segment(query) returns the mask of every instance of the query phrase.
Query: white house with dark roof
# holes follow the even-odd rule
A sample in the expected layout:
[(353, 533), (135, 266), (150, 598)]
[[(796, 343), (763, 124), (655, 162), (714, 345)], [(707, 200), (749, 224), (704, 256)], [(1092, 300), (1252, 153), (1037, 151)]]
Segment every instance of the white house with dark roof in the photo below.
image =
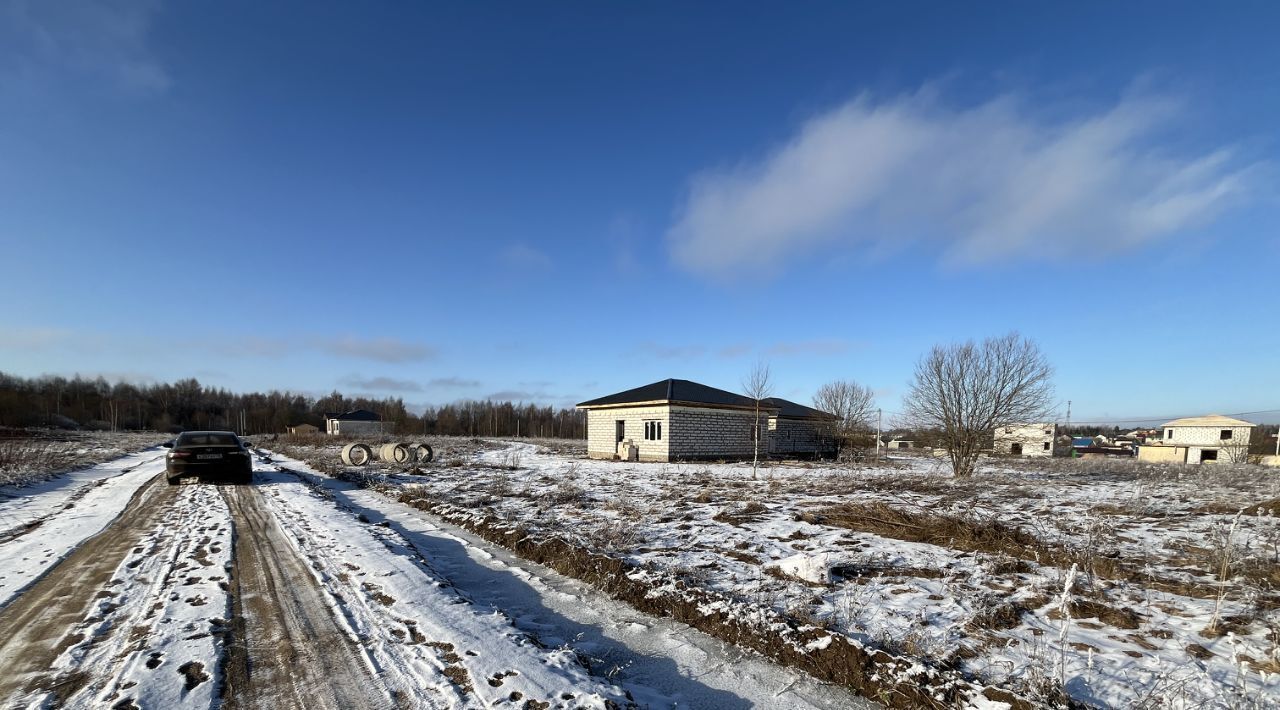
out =
[(384, 422), (379, 414), (366, 409), (358, 409), (343, 413), (324, 413), (326, 433), (332, 435), (376, 434), (391, 433), (395, 422)]
[(1149, 442), (1138, 449), (1140, 460), (1196, 464), (1213, 462), (1240, 463), (1246, 462), (1252, 430), (1255, 425), (1249, 422), (1220, 415), (1208, 415), (1178, 419), (1165, 423), (1162, 427), (1163, 438), (1157, 442)]
[[(757, 401), (748, 397), (687, 380), (669, 379), (580, 403), (576, 407), (587, 412), (588, 456), (592, 458), (655, 461), (710, 459), (743, 459), (752, 457), (755, 447)], [(822, 449), (820, 423), (830, 415), (779, 398), (770, 398), (759, 402), (759, 422), (765, 436), (759, 447), (761, 456), (811, 454)]]
[(832, 425), (837, 419), (834, 415), (784, 399), (773, 397), (761, 401), (778, 410), (768, 418), (769, 451), (771, 455), (818, 457), (835, 455), (837, 446)]

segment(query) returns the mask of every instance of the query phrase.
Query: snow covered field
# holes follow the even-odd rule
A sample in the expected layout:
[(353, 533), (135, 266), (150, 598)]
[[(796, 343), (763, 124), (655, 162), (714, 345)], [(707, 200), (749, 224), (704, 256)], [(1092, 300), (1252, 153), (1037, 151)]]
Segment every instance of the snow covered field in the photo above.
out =
[(571, 708), (654, 707), (821, 709), (874, 706), (845, 689), (822, 683), (669, 619), (647, 616), (576, 580), (569, 579), (376, 491), (329, 477), (305, 464), (259, 449), (252, 486), (166, 485), (156, 449), (10, 491), (0, 502), (0, 516), (10, 521), (0, 542), (0, 693), (7, 707), (138, 708), (202, 707), (345, 708), (457, 708), (490, 707)]
[[(1076, 702), (1099, 706), (1272, 707), (1280, 698), (1280, 476), (1252, 467), (1162, 467), (1110, 461), (989, 462), (972, 481), (956, 481), (929, 459), (898, 459), (855, 469), (805, 464), (772, 465), (753, 478), (749, 464), (643, 464), (594, 461), (520, 442), (497, 448), (488, 443), (450, 454), (419, 476), (360, 468), (378, 478), (374, 487), (474, 530), (505, 526), (529, 539), (559, 539), (624, 560), (659, 586), (674, 580), (681, 589), (709, 591), (745, 615), (756, 609), (836, 634), (866, 648), (877, 649), (1044, 703)], [(336, 446), (291, 451), (332, 469)], [(466, 448), (459, 440), (443, 440), (437, 448)]]

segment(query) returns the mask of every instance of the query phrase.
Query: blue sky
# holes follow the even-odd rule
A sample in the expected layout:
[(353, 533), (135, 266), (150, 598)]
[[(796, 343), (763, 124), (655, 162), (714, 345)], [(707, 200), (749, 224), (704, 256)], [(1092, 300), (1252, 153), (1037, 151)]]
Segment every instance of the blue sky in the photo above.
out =
[(1280, 14), (1271, 3), (1204, 3), (1044, 4), (666, 3), (48, 3), (0, 1), (0, 246), (0, 370), (162, 381), (191, 376), (216, 387), (398, 395), (414, 405), (488, 396), (565, 404), (673, 376), (734, 390), (757, 359), (770, 363), (779, 395), (806, 402), (823, 381), (851, 378), (874, 387), (885, 410), (897, 411), (915, 362), (931, 345), (1018, 331), (1038, 341), (1055, 366), (1058, 397), (1073, 401), (1073, 420), (1280, 409), (1276, 122), (1280, 107)]

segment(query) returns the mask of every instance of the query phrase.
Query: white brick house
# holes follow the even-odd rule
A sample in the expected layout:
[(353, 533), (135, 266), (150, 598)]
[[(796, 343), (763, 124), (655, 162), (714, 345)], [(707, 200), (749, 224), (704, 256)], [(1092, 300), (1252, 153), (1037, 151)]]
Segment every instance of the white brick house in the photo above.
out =
[(777, 409), (777, 413), (768, 417), (769, 453), (780, 456), (822, 457), (835, 455), (837, 446), (833, 424), (838, 419), (834, 415), (787, 400), (774, 397), (762, 401)]
[(1194, 464), (1214, 462), (1239, 463), (1247, 461), (1251, 432), (1255, 425), (1249, 422), (1220, 415), (1207, 415), (1198, 417), (1182, 418), (1165, 423), (1162, 427), (1163, 438), (1159, 442), (1146, 444), (1139, 448), (1139, 459), (1149, 461), (1163, 461)]
[(1023, 423), (997, 427), (994, 433), (994, 453), (998, 455), (1033, 457), (1053, 457), (1056, 428), (1054, 423)]
[[(709, 459), (745, 459), (753, 457), (757, 407), (753, 399), (687, 380), (670, 379), (577, 404), (577, 408), (587, 411), (588, 457), (601, 459), (634, 458), (641, 461), (667, 461)], [(767, 457), (771, 452), (784, 454), (810, 451), (821, 444), (814, 417), (823, 413), (793, 403), (776, 400), (760, 400), (759, 421), (765, 435), (759, 446), (760, 457)]]

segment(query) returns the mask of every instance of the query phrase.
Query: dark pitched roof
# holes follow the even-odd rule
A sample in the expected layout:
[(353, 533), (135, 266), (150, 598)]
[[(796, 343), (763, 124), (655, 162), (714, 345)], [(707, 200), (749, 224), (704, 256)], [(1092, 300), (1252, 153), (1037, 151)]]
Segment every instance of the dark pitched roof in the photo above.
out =
[(363, 409), (358, 409), (343, 413), (324, 413), (324, 419), (333, 419), (347, 421), (380, 421), (381, 419), (377, 413)]
[(578, 407), (591, 407), (655, 401), (665, 401), (737, 407), (755, 407), (755, 400), (730, 392), (687, 380), (677, 379), (668, 379), (640, 387), (599, 398), (579, 403)]
[(775, 397), (762, 400), (779, 410), (779, 417), (801, 418), (834, 419), (837, 417), (829, 413), (819, 410), (784, 399)]

